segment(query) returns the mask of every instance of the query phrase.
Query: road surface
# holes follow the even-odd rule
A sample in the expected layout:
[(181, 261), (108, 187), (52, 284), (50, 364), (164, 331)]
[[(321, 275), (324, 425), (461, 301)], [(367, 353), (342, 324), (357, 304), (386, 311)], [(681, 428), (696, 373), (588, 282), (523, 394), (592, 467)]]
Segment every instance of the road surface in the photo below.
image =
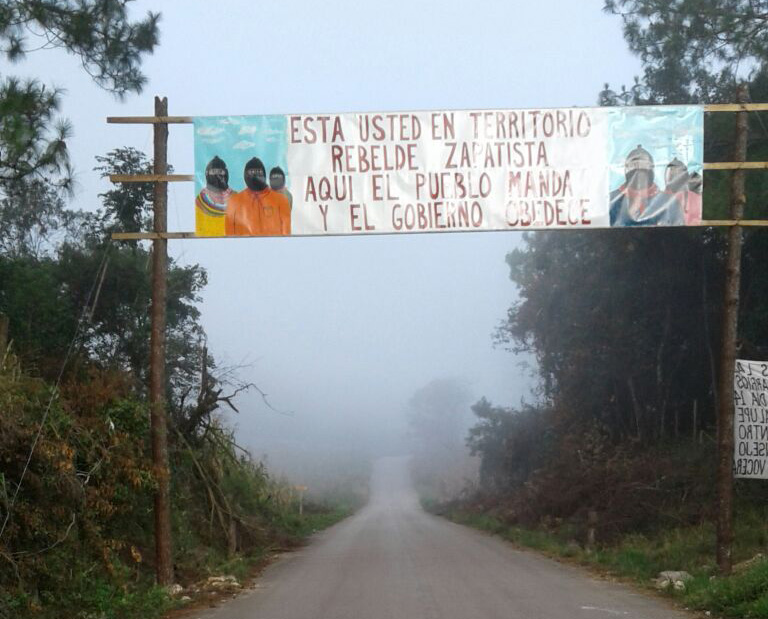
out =
[(317, 536), (311, 544), (300, 551), (287, 554), (267, 569), (255, 588), (218, 608), (193, 614), (204, 619), (608, 619), (681, 619), (690, 616), (618, 584), (597, 580), (575, 568), (565, 566), (532, 553), (517, 550), (504, 541), (427, 514), (421, 508), (409, 477), (406, 458), (378, 460), (373, 474), (370, 502), (361, 512)]

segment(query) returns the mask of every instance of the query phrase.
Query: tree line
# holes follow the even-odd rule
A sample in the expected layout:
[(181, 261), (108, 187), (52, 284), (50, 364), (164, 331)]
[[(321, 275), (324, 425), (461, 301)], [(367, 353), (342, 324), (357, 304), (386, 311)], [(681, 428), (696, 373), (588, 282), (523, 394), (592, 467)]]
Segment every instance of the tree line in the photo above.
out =
[[(167, 607), (167, 593), (154, 586), (152, 502), (156, 479), (150, 463), (149, 418), (146, 389), (149, 364), (150, 251), (140, 242), (111, 243), (111, 233), (150, 229), (152, 184), (120, 183), (99, 196), (101, 205), (94, 213), (71, 209), (72, 173), (67, 152), (72, 130), (57, 113), (64, 92), (35, 80), (24, 81), (6, 73), (0, 77), (0, 395), (0, 617), (155, 617)], [(298, 518), (295, 494), (240, 447), (221, 417), (222, 409), (235, 409), (234, 396), (251, 386), (239, 380), (233, 368), (221, 367), (207, 347), (205, 332), (200, 323), (200, 294), (208, 279), (203, 267), (170, 261), (168, 273), (166, 388), (171, 463), (175, 568), (178, 580), (186, 584), (226, 563), (234, 570), (236, 555), (262, 556), (270, 548), (294, 543), (304, 534), (311, 515)], [(0, 43), (6, 61), (18, 62), (34, 49), (60, 48), (77, 57), (97, 85), (121, 98), (141, 90), (146, 81), (140, 65), (159, 43), (158, 13), (136, 20), (129, 15), (129, 0), (26, 0), (0, 3)], [(151, 174), (151, 161), (135, 148), (118, 148), (95, 159), (100, 174)]]
[[(605, 535), (645, 530), (681, 522), (699, 522), (711, 517), (714, 505), (714, 442), (726, 235), (718, 228), (680, 229), (672, 228), (530, 233), (522, 247), (506, 255), (510, 276), (520, 295), (495, 332), (496, 343), (514, 352), (527, 351), (536, 357), (539, 379), (538, 391), (531, 403), (509, 409), (483, 399), (472, 407), (478, 421), (469, 434), (468, 445), (481, 460), (479, 503), (503, 510), (511, 519), (536, 525), (551, 517), (584, 524), (588, 510), (602, 511)], [(606, 1), (606, 10), (621, 17), (627, 43), (643, 62), (644, 74), (629, 87), (604, 87), (599, 96), (600, 105), (633, 105), (732, 102), (738, 84), (747, 79), (752, 102), (768, 100), (768, 66), (765, 62), (766, 3), (731, 0), (656, 2), (652, 0)], [(744, 358), (768, 358), (768, 235), (760, 228), (744, 230), (740, 316), (739, 355)], [(734, 114), (706, 114), (704, 161), (731, 161)], [(728, 219), (728, 173), (708, 171), (704, 183), (705, 219)], [(762, 172), (748, 173), (746, 219), (764, 218), (768, 180)], [(768, 134), (763, 113), (751, 113), (747, 160), (765, 161), (768, 157)], [(736, 484), (741, 500), (763, 494), (755, 485)]]

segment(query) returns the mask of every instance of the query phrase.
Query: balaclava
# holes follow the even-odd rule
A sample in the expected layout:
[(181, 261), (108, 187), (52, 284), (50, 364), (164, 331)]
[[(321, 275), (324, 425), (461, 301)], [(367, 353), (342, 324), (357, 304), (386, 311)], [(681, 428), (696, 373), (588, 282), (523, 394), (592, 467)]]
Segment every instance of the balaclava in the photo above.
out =
[(653, 184), (654, 176), (654, 162), (650, 153), (638, 145), (635, 149), (630, 152), (625, 162), (625, 170), (626, 186), (631, 189), (636, 190), (643, 190), (647, 189)]
[(696, 193), (702, 193), (702, 176), (697, 172), (695, 172), (689, 176), (689, 190)]
[(267, 188), (265, 166), (259, 158), (254, 157), (246, 163), (244, 171), (244, 179), (248, 188), (254, 191), (261, 191)]
[(205, 171), (205, 175), (207, 186), (218, 190), (226, 190), (228, 187), (228, 170), (225, 162), (216, 155), (207, 165)]
[(279, 191), (285, 187), (285, 175), (283, 171), (280, 167), (273, 167), (270, 172), (270, 186), (272, 190)]
[(675, 158), (667, 165), (665, 172), (666, 191), (672, 193), (676, 193), (684, 191), (688, 188), (689, 177), (687, 167), (679, 159)]

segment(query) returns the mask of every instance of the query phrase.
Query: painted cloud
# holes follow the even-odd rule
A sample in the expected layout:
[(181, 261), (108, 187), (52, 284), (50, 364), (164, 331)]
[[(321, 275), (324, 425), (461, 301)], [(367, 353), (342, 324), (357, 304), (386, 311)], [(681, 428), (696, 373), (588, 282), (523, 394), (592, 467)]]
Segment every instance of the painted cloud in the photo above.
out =
[(255, 142), (245, 140), (241, 140), (233, 145), (232, 148), (236, 150), (245, 150), (256, 146)]

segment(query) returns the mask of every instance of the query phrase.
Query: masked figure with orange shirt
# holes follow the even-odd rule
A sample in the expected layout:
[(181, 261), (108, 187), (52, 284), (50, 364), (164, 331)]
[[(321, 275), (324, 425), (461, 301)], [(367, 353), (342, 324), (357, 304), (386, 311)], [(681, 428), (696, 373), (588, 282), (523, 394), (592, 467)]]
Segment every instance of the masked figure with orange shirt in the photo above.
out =
[(291, 210), (287, 197), (270, 189), (266, 181), (266, 169), (260, 159), (254, 157), (245, 164), (244, 175), (246, 188), (230, 197), (225, 214), (225, 233), (229, 236), (258, 236), (291, 235)]

